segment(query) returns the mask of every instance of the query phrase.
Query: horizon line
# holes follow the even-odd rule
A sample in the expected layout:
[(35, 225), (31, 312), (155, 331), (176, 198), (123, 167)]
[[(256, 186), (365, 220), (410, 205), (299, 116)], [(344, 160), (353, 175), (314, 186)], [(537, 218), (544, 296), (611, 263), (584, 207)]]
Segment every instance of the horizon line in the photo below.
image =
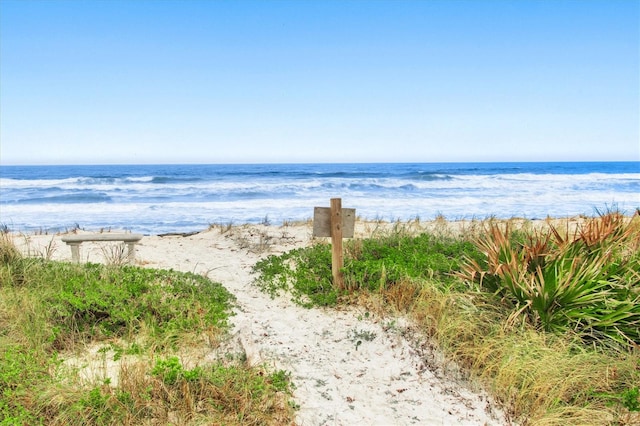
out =
[(18, 163), (4, 164), (0, 161), (0, 167), (23, 167), (56, 166), (66, 167), (71, 166), (201, 166), (206, 165), (210, 166), (235, 165), (307, 165), (364, 164), (462, 164), (510, 164), (555, 163), (640, 163), (640, 158), (632, 160), (533, 160), (529, 161), (517, 160), (506, 160), (492, 161), (486, 160), (464, 161), (455, 161), (451, 160), (445, 161), (332, 161), (310, 162), (306, 161), (292, 162), (213, 162), (209, 163), (203, 162), (178, 162), (172, 163), (168, 162), (120, 163), (116, 162), (94, 163)]

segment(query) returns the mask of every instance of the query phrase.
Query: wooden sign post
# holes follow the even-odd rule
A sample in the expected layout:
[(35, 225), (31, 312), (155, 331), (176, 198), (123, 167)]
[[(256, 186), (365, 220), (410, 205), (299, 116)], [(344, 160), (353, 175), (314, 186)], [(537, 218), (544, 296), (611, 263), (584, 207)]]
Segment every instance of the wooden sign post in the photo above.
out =
[(332, 198), (330, 201), (330, 208), (314, 207), (313, 237), (331, 237), (332, 249), (332, 273), (334, 286), (340, 289), (344, 289), (344, 282), (342, 270), (343, 266), (343, 259), (342, 238), (352, 238), (354, 233), (355, 215), (355, 209), (342, 209), (341, 198)]

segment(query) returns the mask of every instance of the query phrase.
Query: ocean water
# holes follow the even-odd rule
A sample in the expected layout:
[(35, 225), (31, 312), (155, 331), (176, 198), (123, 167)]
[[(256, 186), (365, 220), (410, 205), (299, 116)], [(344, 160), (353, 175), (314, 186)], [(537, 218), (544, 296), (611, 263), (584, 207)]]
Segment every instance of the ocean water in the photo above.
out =
[(123, 229), (149, 234), (204, 230), (212, 223), (229, 224), (269, 222), (274, 224), (311, 218), (315, 206), (329, 206), (330, 198), (341, 197), (343, 207), (355, 208), (358, 216), (366, 219), (403, 220), (415, 219), (428, 220), (441, 215), (450, 220), (493, 217), (502, 218), (520, 217), (529, 218), (560, 217), (596, 214), (613, 208), (629, 214), (640, 208), (640, 162), (552, 162), (540, 163), (280, 164), (222, 165), (99, 165), (65, 166), (0, 166), (0, 225), (16, 232), (48, 231), (53, 232), (78, 227), (89, 230), (108, 229)]

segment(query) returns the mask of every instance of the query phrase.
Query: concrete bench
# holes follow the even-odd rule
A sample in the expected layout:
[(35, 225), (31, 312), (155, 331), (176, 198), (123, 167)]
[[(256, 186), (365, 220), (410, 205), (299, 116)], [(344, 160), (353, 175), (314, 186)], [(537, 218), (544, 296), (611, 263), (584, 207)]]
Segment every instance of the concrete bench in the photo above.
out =
[(129, 263), (133, 263), (135, 258), (135, 244), (141, 240), (143, 236), (142, 234), (124, 233), (102, 233), (98, 234), (81, 234), (65, 236), (61, 238), (63, 242), (70, 246), (72, 255), (72, 261), (77, 262), (80, 260), (79, 247), (83, 242), (104, 242), (121, 241), (127, 244), (127, 258)]

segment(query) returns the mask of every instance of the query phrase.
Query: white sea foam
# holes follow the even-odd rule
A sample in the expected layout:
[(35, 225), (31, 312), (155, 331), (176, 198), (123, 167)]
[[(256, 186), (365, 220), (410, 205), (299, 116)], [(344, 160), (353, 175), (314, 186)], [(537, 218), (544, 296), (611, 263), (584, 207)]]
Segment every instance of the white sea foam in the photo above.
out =
[[(312, 217), (314, 206), (328, 206), (330, 197), (342, 197), (344, 206), (356, 208), (358, 216), (367, 219), (407, 220), (417, 217), (427, 219), (442, 215), (451, 219), (516, 216), (529, 218), (588, 214), (611, 207), (631, 213), (640, 206), (640, 173), (630, 172), (634, 166), (610, 165), (626, 172), (605, 173), (609, 165), (576, 167), (572, 162), (567, 167), (549, 163), (539, 166), (522, 164), (517, 167), (504, 167), (500, 164), (471, 167), (467, 165), (365, 165), (233, 166), (221, 167), (209, 166), (172, 168), (163, 167), (102, 168), (99, 173), (89, 166), (78, 167), (87, 175), (68, 176), (54, 168), (55, 178), (50, 177), (51, 170), (34, 169), (42, 175), (33, 177), (31, 169), (16, 177), (0, 177), (0, 223), (16, 230), (63, 229), (78, 225), (89, 229), (109, 227), (155, 233), (203, 229), (211, 223), (243, 222), (300, 220)], [(553, 173), (533, 172), (547, 169), (558, 170)], [(475, 168), (482, 172), (470, 174)]]

